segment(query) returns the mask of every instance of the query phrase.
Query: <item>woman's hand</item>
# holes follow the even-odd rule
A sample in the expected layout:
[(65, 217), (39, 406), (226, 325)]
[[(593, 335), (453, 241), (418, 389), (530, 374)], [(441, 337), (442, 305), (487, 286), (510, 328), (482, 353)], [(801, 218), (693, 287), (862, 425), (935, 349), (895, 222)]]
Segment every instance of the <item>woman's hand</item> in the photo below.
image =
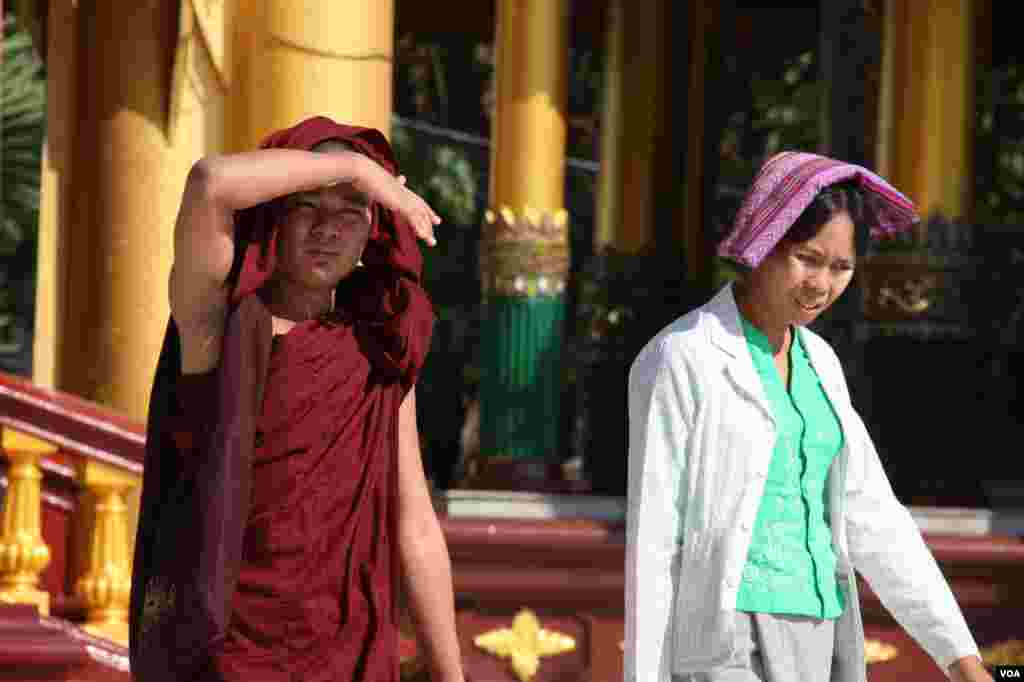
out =
[(950, 667), (950, 676), (953, 682), (993, 682), (993, 678), (987, 671), (983, 665), (981, 660), (976, 656), (969, 656), (958, 659)]
[(359, 159), (356, 166), (358, 170), (352, 181), (355, 187), (383, 206), (402, 215), (412, 226), (418, 238), (432, 246), (436, 245), (434, 226), (440, 224), (441, 219), (425, 200), (405, 186), (406, 180), (404, 176), (393, 176), (379, 164), (364, 155), (353, 153)]

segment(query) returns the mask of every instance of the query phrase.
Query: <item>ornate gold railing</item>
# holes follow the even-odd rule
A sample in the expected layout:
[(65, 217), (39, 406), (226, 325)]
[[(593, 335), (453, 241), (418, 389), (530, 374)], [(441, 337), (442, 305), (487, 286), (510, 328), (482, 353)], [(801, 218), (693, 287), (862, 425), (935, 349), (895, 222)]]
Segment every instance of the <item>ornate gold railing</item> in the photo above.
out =
[(87, 632), (126, 646), (134, 517), (131, 504), (140, 486), (145, 438), (144, 428), (131, 419), (70, 395), (37, 387), (20, 378), (0, 373), (0, 445), (7, 464), (0, 524), (0, 601), (35, 605), (43, 616), (50, 614), (56, 601), (58, 614), (81, 624)]

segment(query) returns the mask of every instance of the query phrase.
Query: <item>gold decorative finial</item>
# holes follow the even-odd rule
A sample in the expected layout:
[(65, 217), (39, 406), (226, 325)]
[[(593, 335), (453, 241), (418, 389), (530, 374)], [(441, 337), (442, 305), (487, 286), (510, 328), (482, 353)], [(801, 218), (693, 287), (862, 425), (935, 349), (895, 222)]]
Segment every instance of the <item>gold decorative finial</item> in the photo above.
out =
[(541, 657), (548, 657), (575, 650), (576, 642), (571, 636), (542, 628), (535, 614), (527, 608), (516, 614), (511, 628), (500, 628), (483, 633), (474, 638), (474, 645), (500, 658), (508, 658), (513, 671), (521, 682), (529, 682), (534, 676), (539, 668)]
[(891, 660), (897, 656), (899, 652), (897, 647), (877, 639), (867, 639), (865, 642), (865, 657), (867, 665), (879, 663)]
[(541, 224), (542, 216), (542, 212), (530, 206), (525, 206), (522, 213), (525, 221), (532, 228), (536, 228)]
[(502, 219), (506, 225), (515, 225), (517, 221), (515, 213), (512, 209), (506, 206), (502, 206), (499, 210)]
[(555, 226), (559, 229), (563, 229), (567, 226), (568, 222), (568, 210), (564, 209), (559, 209), (554, 213), (553, 220)]

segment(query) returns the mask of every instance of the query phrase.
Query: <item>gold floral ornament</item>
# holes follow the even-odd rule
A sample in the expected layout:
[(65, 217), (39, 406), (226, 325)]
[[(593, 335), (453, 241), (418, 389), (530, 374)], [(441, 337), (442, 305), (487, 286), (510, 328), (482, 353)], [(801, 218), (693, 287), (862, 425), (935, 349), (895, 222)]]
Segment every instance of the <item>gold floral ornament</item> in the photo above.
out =
[(146, 634), (151, 628), (162, 620), (174, 609), (176, 600), (176, 591), (174, 586), (169, 584), (166, 579), (158, 577), (149, 580), (144, 589), (145, 595), (140, 629), (142, 634)]
[(474, 645), (498, 657), (510, 659), (511, 668), (521, 682), (527, 682), (534, 677), (539, 668), (541, 658), (558, 655), (575, 650), (576, 642), (571, 636), (542, 628), (535, 614), (529, 610), (522, 610), (514, 617), (512, 628), (500, 628), (483, 633), (474, 638)]
[(557, 296), (563, 294), (567, 285), (570, 261), (569, 234), (569, 216), (566, 210), (545, 211), (527, 206), (517, 212), (507, 206), (494, 210), (487, 210), (481, 235), (480, 254), (482, 293), (521, 298), (533, 298), (539, 296)]
[(898, 655), (899, 651), (897, 647), (877, 639), (867, 639), (865, 642), (865, 657), (867, 665), (884, 662), (894, 659)]

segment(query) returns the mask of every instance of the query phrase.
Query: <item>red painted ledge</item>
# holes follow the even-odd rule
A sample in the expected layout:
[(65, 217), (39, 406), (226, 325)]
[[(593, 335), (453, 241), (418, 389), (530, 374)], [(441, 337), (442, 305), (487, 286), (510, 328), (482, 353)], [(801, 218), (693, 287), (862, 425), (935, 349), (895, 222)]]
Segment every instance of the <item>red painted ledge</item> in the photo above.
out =
[(34, 606), (0, 604), (0, 679), (23, 682), (50, 680), (74, 680), (78, 682), (130, 682), (127, 650), (107, 640), (91, 636), (70, 623), (59, 619), (40, 616)]
[(23, 378), (0, 372), (0, 424), (52, 443), (67, 451), (95, 459), (138, 474), (142, 472), (146, 437), (144, 425), (128, 416), (67, 393), (38, 387)]

